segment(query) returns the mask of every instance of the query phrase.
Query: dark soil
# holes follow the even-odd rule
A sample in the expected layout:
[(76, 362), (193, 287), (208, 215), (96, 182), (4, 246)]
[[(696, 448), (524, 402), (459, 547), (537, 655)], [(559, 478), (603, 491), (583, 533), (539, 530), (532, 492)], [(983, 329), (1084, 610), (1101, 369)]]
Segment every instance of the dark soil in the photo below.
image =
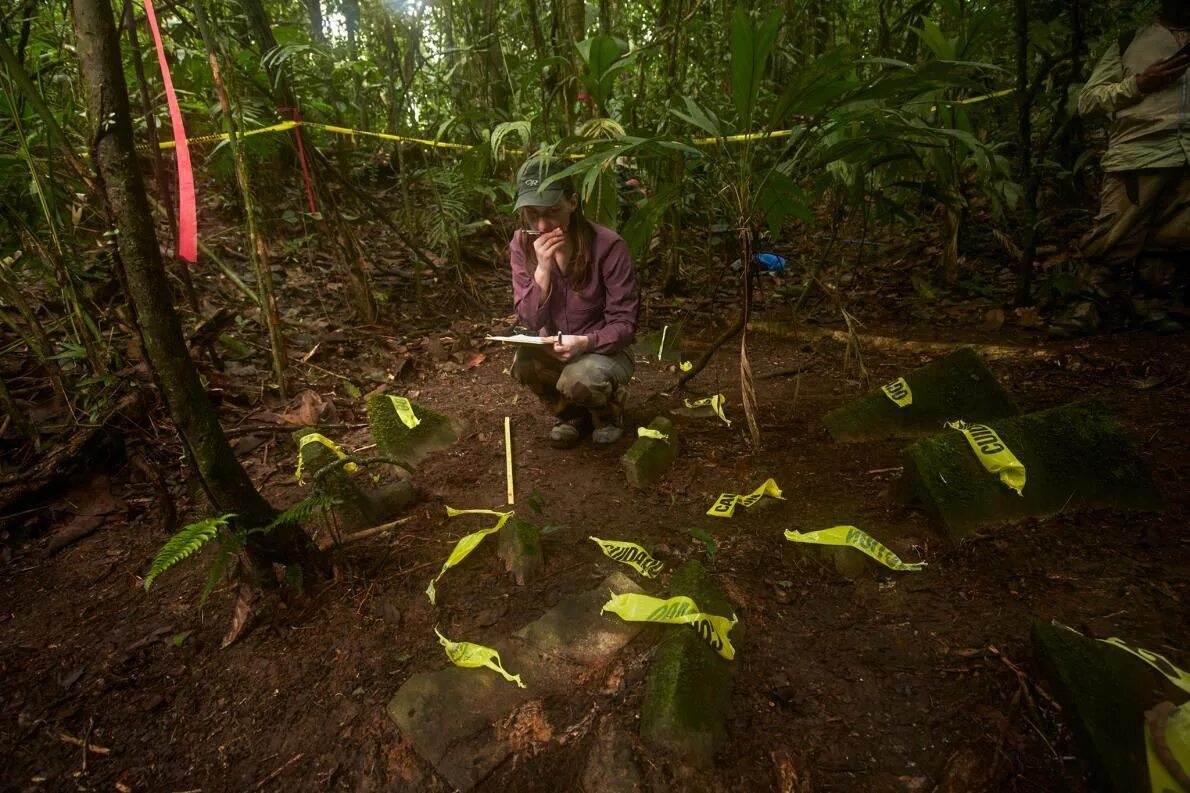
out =
[[(410, 675), (448, 664), (432, 631), (487, 644), (514, 631), (569, 593), (591, 588), (616, 567), (587, 536), (640, 542), (672, 568), (706, 549), (687, 529), (706, 529), (718, 545), (709, 565), (735, 604), (747, 634), (737, 648), (727, 743), (709, 782), (720, 790), (861, 791), (1086, 791), (1070, 737), (1036, 681), (1027, 632), (1032, 621), (1055, 619), (1098, 636), (1119, 635), (1190, 667), (1190, 611), (1190, 544), (1186, 535), (1189, 425), (1186, 338), (1165, 339), (1127, 331), (1076, 343), (1048, 344), (1021, 328), (978, 331), (988, 300), (920, 310), (923, 316), (870, 321), (864, 332), (901, 339), (1022, 345), (1021, 354), (989, 362), (1025, 411), (1096, 395), (1114, 408), (1169, 502), (1160, 516), (1093, 512), (1018, 523), (954, 543), (931, 530), (923, 514), (894, 506), (887, 496), (904, 443), (834, 444), (821, 426), (821, 416), (865, 390), (838, 341), (751, 335), (750, 360), (757, 380), (763, 450), (751, 452), (738, 389), (738, 345), (730, 343), (692, 385), (694, 395), (724, 391), (731, 428), (714, 419), (679, 419), (682, 454), (664, 483), (643, 494), (627, 489), (618, 460), (626, 447), (553, 451), (544, 440), (549, 424), (533, 400), (503, 373), (512, 354), (492, 347), (475, 367), (473, 350), (449, 359), (433, 341), (403, 352), (383, 334), (354, 332), (310, 361), (370, 387), (360, 373), (410, 354), (417, 368), (395, 391), (469, 423), (464, 440), (428, 459), (415, 478), (427, 497), (393, 531), (344, 548), (336, 580), (285, 602), (266, 601), (248, 633), (222, 651), (236, 592), (226, 583), (198, 610), (209, 550), (163, 575), (147, 594), (140, 577), (163, 542), (152, 485), (127, 468), (81, 488), (109, 487), (118, 506), (98, 531), (51, 556), (42, 537), (14, 547), (0, 581), (0, 787), (6, 790), (234, 791), (263, 790), (440, 790), (446, 787), (398, 734), (384, 705)], [(562, 701), (546, 700), (524, 749), (489, 777), (484, 790), (577, 790), (593, 733), (606, 714), (634, 736), (648, 653), (659, 634), (646, 630), (611, 671), (616, 686), (599, 679)], [(487, 524), (476, 518), (447, 519), (443, 507), (498, 508), (504, 503), (503, 417), (514, 422), (518, 510), (552, 529), (543, 537), (546, 575), (520, 589), (501, 570), (490, 541), (440, 581), (436, 609), (422, 592), (458, 537)], [(781, 534), (786, 529), (812, 530), (840, 524), (865, 528), (907, 561), (929, 561), (924, 573), (880, 572), (853, 582)], [(286, 432), (238, 435), (248, 469), (277, 505), (302, 498), (292, 475), (295, 452)], [(681, 403), (672, 372), (642, 360), (629, 403), (633, 426)], [(362, 404), (331, 378), (313, 387), (336, 404), (337, 440), (352, 449), (368, 444)], [(774, 476), (787, 497), (721, 521), (703, 514), (718, 492), (746, 492)], [(866, 344), (863, 359), (877, 385), (931, 359), (936, 353)], [(638, 745), (637, 756), (650, 789), (688, 788)], [(453, 351), (462, 335), (481, 336), (486, 327), (440, 331)], [(111, 751), (87, 755), (64, 734)], [(801, 378), (765, 374), (805, 364)], [(540, 495), (540, 517), (527, 505), (534, 490)], [(873, 287), (871, 305), (889, 299)]]

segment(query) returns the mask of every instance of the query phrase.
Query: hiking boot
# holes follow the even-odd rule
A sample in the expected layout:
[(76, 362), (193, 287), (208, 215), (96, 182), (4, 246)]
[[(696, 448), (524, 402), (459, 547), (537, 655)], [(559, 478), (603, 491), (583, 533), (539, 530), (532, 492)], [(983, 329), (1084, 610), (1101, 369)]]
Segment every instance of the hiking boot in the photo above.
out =
[(588, 413), (584, 410), (582, 414), (575, 417), (558, 419), (548, 435), (551, 446), (558, 449), (567, 449), (572, 448), (578, 444), (584, 435), (591, 431), (591, 419)]
[(608, 445), (613, 444), (619, 440), (622, 436), (623, 432), (622, 428), (616, 424), (609, 423), (594, 430), (592, 434), (592, 442), (601, 445)]

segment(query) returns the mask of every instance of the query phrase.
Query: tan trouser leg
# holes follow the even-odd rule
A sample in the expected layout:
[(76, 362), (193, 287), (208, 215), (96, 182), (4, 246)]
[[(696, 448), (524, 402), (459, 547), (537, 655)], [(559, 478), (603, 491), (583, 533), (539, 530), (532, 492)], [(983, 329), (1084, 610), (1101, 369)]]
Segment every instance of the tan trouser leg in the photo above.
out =
[[(1186, 219), (1190, 210), (1190, 167), (1161, 169), (1149, 169), (1105, 174), (1101, 197), (1101, 206), (1092, 229), (1082, 240), (1081, 248), (1086, 259), (1108, 265), (1130, 265), (1141, 252), (1151, 246), (1186, 244)], [(1175, 228), (1180, 221), (1184, 228)]]

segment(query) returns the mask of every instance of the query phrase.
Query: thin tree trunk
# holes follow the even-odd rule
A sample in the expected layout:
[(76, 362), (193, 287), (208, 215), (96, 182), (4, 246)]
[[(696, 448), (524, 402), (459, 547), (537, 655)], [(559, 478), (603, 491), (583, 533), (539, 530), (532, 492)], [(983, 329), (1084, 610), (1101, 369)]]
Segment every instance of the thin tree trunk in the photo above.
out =
[(311, 33), (313, 40), (318, 44), (323, 45), (327, 44), (325, 35), (323, 18), (320, 0), (304, 0), (305, 5), (310, 22)]
[(610, 35), (612, 30), (612, 4), (611, 0), (599, 0), (598, 5), (599, 31), (601, 35)]
[(1016, 302), (1022, 305), (1027, 302), (1031, 287), (1036, 241), (1036, 225), (1037, 221), (1036, 190), (1030, 188), (1032, 181), (1032, 135), (1031, 114), (1032, 98), (1029, 91), (1028, 72), (1028, 46), (1029, 0), (1015, 0), (1016, 72), (1016, 87), (1018, 122), (1018, 141), (1019, 153), (1018, 182), (1026, 186), (1024, 228), (1025, 237), (1018, 266)]
[[(137, 32), (134, 10), (131, 1), (125, 0), (125, 17), (134, 71), (139, 88), (142, 113), (146, 126), (155, 179), (167, 216), (175, 252), (178, 244), (178, 225), (173, 200), (163, 156), (160, 149), (155, 116), (152, 111), (151, 95), (145, 73)], [(176, 266), (187, 302), (192, 311), (197, 315), (200, 310), (188, 262), (175, 256)]]
[[(218, 513), (235, 513), (242, 526), (265, 527), (277, 514), (255, 488), (228, 443), (190, 357), (172, 301), (144, 189), (136, 163), (128, 98), (110, 0), (72, 0), (79, 56), (88, 99), (87, 111), (91, 127), (91, 160), (97, 169), (110, 222), (118, 228), (116, 264), (132, 305), (145, 354), (199, 480)], [(325, 561), (308, 536), (298, 528), (282, 526), (270, 532), (249, 535), (246, 550), (259, 569), (273, 563), (302, 566), (308, 572), (325, 572)]]
[(269, 336), (274, 378), (283, 399), (287, 396), (285, 375), (286, 352), (269, 260), (267, 245), (257, 226), (256, 208), (250, 179), (240, 146), (237, 120), (234, 116), (228, 92), (222, 77), (218, 46), (211, 31), (205, 7), (208, 0), (198, 0), (194, 5), (197, 21), (206, 49), (228, 134), (228, 141), (244, 205), (249, 255), (257, 275), (259, 296), (264, 303), (263, 317)]

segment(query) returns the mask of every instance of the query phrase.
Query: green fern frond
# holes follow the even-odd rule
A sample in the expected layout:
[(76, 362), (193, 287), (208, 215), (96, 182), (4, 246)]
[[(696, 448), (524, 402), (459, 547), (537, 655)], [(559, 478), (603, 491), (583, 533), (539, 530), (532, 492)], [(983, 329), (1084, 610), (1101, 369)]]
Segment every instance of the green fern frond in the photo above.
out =
[(154, 559), (145, 577), (144, 587), (147, 591), (157, 576), (191, 555), (217, 535), (219, 529), (226, 527), (235, 514), (227, 514), (222, 516), (211, 518), (188, 525), (171, 537)]
[(336, 502), (332, 496), (325, 494), (313, 494), (307, 498), (300, 501), (285, 510), (266, 526), (253, 532), (267, 532), (279, 527), (288, 525), (301, 524), (317, 511), (331, 508)]
[(241, 546), (240, 542), (232, 540), (221, 544), (215, 560), (208, 571), (208, 575), (200, 595), (199, 608), (203, 607), (210, 596), (223, 578), (230, 563), (235, 557), (236, 553)]

